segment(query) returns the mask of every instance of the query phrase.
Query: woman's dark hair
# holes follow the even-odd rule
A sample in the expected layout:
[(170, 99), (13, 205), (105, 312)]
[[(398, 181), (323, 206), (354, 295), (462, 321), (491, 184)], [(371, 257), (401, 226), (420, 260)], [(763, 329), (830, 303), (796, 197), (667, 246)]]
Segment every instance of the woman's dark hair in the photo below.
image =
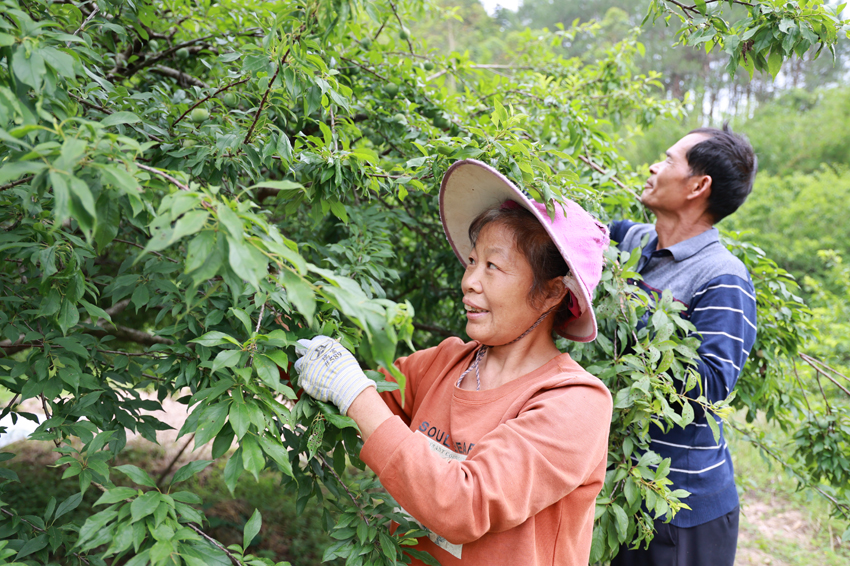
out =
[[(569, 275), (570, 271), (563, 257), (545, 229), (531, 212), (512, 201), (506, 201), (506, 203), (489, 208), (477, 216), (470, 225), (468, 233), (473, 248), (484, 227), (490, 224), (495, 224), (507, 228), (513, 236), (516, 247), (524, 256), (531, 266), (533, 274), (533, 283), (528, 295), (529, 304), (536, 305), (540, 301), (545, 300), (548, 292), (548, 284), (554, 278)], [(555, 329), (559, 328), (572, 316), (569, 310), (570, 301), (565, 298), (554, 313)]]
[(693, 175), (708, 175), (712, 178), (711, 190), (708, 200), (708, 211), (715, 223), (736, 211), (744, 202), (752, 190), (757, 168), (757, 160), (752, 147), (745, 137), (731, 131), (726, 123), (722, 130), (715, 128), (700, 128), (692, 130), (689, 134), (703, 134), (711, 137), (692, 146), (685, 155)]

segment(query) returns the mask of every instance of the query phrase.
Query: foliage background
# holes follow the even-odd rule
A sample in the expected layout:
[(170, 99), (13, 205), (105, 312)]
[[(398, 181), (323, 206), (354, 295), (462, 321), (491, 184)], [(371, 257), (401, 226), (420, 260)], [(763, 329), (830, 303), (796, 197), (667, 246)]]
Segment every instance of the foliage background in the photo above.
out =
[[(515, 17), (502, 11), (493, 20), (475, 3), (301, 1), (281, 2), (60, 2), (4, 0), (0, 28), (0, 281), (2, 293), (0, 379), (10, 395), (2, 416), (39, 420), (24, 408), (36, 401), (45, 416), (34, 438), (54, 442), (64, 486), (74, 482), (75, 493), (51, 500), (43, 511), (19, 511), (1, 495), (0, 558), (21, 562), (274, 563), (277, 557), (247, 554), (251, 542), (264, 528), (259, 510), (246, 519), (242, 544), (215, 540), (196, 491), (181, 488), (215, 459), (228, 491), (271, 474), (294, 497), (297, 514), (309, 507), (333, 540), (322, 558), (360, 564), (408, 561), (418, 527), (405, 521), (360, 462), (354, 425), (329, 406), (296, 396), (287, 375), (295, 340), (319, 332), (340, 337), (368, 367), (390, 367), (396, 356), (463, 332), (458, 308), (460, 267), (445, 244), (433, 196), (449, 163), (469, 156), (492, 163), (542, 200), (570, 196), (604, 220), (646, 217), (635, 198), (647, 173), (643, 167), (693, 123), (711, 122), (726, 108), (739, 108), (765, 165), (753, 199), (734, 222), (728, 243), (751, 268), (759, 296), (759, 340), (731, 405), (706, 406), (724, 419), (746, 407), (745, 420), (729, 423), (830, 501), (835, 515), (848, 518), (847, 400), (836, 373), (793, 372), (803, 350), (845, 369), (847, 351), (840, 337), (848, 278), (840, 235), (824, 239), (839, 223), (828, 203), (842, 195), (842, 91), (814, 89), (840, 80), (844, 61), (840, 19), (819, 3), (757, 3), (757, 12), (732, 11), (732, 31), (717, 8), (696, 2), (680, 38), (712, 53), (675, 46), (671, 29), (648, 21), (638, 42), (641, 14), (664, 15), (670, 3), (563, 2), (555, 15), (544, 2), (527, 2)], [(666, 463), (649, 450), (645, 432), (650, 418), (678, 427), (694, 418), (667, 370), (694, 385), (686, 366), (696, 347), (671, 300), (663, 300), (648, 329), (633, 337), (631, 329), (647, 303), (627, 282), (636, 258), (612, 250), (597, 298), (601, 338), (591, 346), (563, 346), (609, 385), (616, 398), (607, 483), (598, 501), (591, 561), (605, 561), (622, 542), (651, 538), (651, 521), (687, 503), (685, 493), (669, 491)], [(168, 398), (192, 408), (179, 434), (198, 447), (211, 444), (210, 455), (163, 479), (123, 460), (128, 430), (152, 442), (166, 425), (150, 415)], [(29, 481), (9, 468), (0, 468), (6, 493)], [(760, 70), (799, 88), (773, 100), (776, 82)], [(819, 224), (799, 221), (818, 201), (824, 204)], [(813, 57), (818, 47), (837, 52), (833, 67)], [(777, 235), (794, 233), (795, 246), (782, 246)], [(402, 523), (394, 537), (385, 529), (390, 518)], [(723, 74), (730, 61), (749, 73)], [(795, 149), (816, 132), (806, 155)], [(774, 134), (780, 120), (786, 139)]]

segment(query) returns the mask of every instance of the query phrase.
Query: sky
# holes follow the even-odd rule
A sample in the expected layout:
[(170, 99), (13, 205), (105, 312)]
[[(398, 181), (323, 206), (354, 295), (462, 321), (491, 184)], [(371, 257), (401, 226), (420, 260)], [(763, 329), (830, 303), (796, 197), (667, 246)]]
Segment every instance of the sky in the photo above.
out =
[(480, 0), (485, 9), (489, 14), (493, 14), (497, 6), (500, 6), (516, 11), (519, 5), (521, 0)]

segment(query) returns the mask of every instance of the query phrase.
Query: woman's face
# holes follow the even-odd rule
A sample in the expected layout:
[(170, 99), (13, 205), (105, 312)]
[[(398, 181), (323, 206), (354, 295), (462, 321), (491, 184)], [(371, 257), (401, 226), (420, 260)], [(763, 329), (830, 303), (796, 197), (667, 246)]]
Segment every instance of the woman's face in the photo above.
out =
[(465, 273), (462, 279), (463, 300), (467, 318), (466, 330), (469, 337), (486, 345), (497, 346), (511, 342), (531, 327), (546, 310), (558, 303), (557, 298), (539, 302), (538, 307), (532, 306), (527, 298), (533, 283), (533, 271), (528, 261), (515, 245), (513, 234), (503, 226), (491, 223), (483, 228), (469, 257)]

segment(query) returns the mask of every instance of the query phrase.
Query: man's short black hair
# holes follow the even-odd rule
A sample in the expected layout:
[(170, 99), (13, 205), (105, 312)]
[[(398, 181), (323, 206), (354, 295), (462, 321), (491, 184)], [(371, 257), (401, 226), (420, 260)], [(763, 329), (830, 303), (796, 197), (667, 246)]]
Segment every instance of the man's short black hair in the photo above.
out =
[(732, 132), (727, 122), (722, 129), (712, 128), (700, 128), (692, 130), (689, 134), (703, 134), (711, 137), (692, 146), (685, 155), (693, 175), (708, 175), (712, 178), (711, 191), (708, 200), (708, 211), (712, 216), (715, 223), (736, 211), (745, 201), (752, 190), (757, 168), (757, 159), (750, 143), (745, 137)]

